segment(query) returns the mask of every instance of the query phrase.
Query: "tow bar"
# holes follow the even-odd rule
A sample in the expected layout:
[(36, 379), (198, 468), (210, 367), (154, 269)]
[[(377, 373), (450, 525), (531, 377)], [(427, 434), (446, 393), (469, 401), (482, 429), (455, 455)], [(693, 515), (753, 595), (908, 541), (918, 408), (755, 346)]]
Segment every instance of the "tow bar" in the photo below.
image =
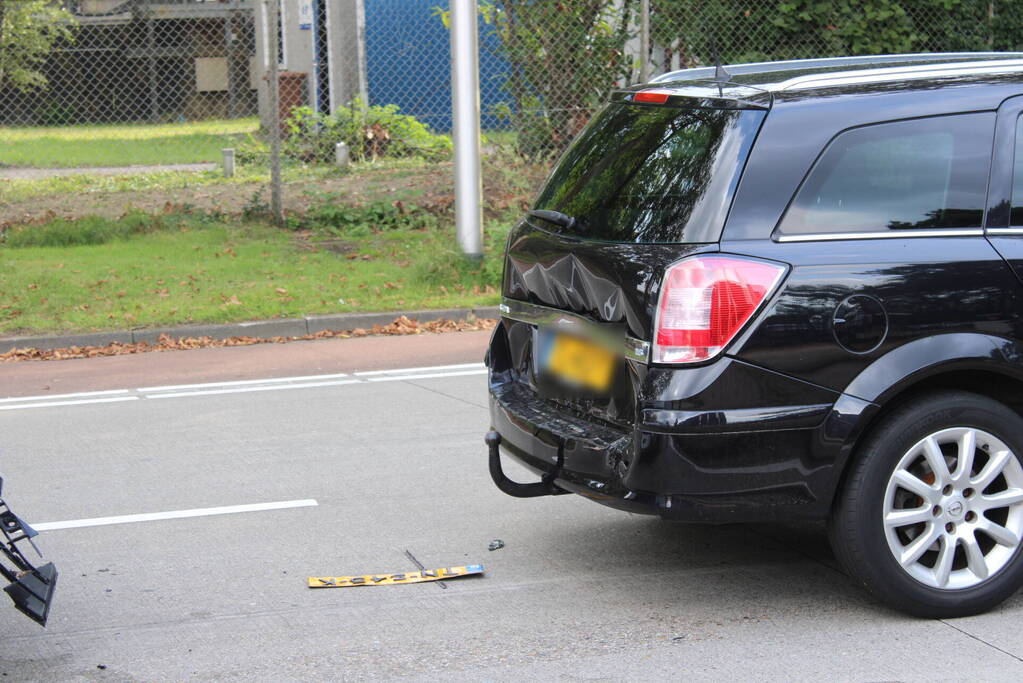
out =
[(559, 440), (557, 463), (553, 471), (544, 474), (539, 482), (524, 484), (516, 482), (508, 478), (503, 472), (500, 459), (499, 446), (502, 438), (498, 432), (490, 430), (484, 438), (489, 450), (489, 468), (490, 474), (496, 486), (503, 492), (513, 497), (526, 498), (571, 493), (553, 484), (562, 467), (564, 460), (564, 445)]

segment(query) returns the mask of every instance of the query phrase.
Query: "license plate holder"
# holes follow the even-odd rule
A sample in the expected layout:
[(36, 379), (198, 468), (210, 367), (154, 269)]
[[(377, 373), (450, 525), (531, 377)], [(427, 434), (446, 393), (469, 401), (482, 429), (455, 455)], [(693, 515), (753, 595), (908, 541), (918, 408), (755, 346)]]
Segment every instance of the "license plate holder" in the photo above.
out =
[(603, 393), (609, 389), (615, 367), (615, 354), (605, 347), (579, 336), (552, 331), (542, 331), (539, 336), (540, 346), (540, 367), (541, 371), (554, 377), (564, 384), (580, 388)]

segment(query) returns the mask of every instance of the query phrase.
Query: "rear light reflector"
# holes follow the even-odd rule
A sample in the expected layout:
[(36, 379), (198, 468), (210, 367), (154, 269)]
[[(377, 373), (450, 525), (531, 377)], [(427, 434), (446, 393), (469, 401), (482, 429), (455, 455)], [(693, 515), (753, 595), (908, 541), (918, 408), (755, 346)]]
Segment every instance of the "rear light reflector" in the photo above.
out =
[(732, 340), (774, 291), (787, 271), (787, 267), (778, 263), (748, 258), (713, 255), (686, 258), (670, 266), (665, 273), (657, 309), (652, 361), (656, 363), (687, 363), (705, 361), (719, 354)]
[(633, 102), (657, 104), (663, 104), (667, 102), (671, 94), (670, 90), (650, 89), (636, 92), (633, 96)]

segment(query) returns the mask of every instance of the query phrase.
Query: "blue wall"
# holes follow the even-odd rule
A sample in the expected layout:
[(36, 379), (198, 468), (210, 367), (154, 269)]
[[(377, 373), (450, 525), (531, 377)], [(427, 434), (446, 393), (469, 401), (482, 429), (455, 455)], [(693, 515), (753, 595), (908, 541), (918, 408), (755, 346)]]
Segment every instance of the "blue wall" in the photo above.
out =
[[(434, 7), (447, 8), (447, 0), (364, 0), (366, 24), (366, 47), (367, 75), (370, 104), (397, 104), (403, 113), (412, 115), (439, 131), (451, 130), (450, 53), (449, 35), (439, 16), (434, 16)], [(498, 40), (481, 20), (480, 25), (480, 78), (482, 125), (484, 129), (504, 128), (508, 125), (489, 113), (494, 105), (508, 99), (499, 87), (504, 83), (509, 67), (506, 61), (496, 56), (494, 48), (500, 44)]]

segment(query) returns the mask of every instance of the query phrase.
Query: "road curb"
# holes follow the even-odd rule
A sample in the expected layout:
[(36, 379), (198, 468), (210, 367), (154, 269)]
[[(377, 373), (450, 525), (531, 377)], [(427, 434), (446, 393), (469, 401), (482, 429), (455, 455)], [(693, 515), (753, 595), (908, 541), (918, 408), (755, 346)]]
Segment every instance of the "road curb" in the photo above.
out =
[(89, 346), (104, 346), (114, 343), (126, 344), (144, 342), (155, 343), (163, 334), (173, 338), (209, 337), (215, 339), (225, 339), (233, 337), (299, 337), (327, 330), (369, 329), (376, 325), (387, 325), (402, 316), (422, 322), (446, 319), (458, 320), (470, 317), (483, 318), (498, 318), (499, 314), (497, 307), (479, 307), (404, 312), (370, 313), (354, 313), (307, 316), (301, 318), (254, 321), (225, 324), (195, 325), (78, 334), (10, 337), (0, 338), (0, 354), (16, 349), (34, 348), (42, 350)]

